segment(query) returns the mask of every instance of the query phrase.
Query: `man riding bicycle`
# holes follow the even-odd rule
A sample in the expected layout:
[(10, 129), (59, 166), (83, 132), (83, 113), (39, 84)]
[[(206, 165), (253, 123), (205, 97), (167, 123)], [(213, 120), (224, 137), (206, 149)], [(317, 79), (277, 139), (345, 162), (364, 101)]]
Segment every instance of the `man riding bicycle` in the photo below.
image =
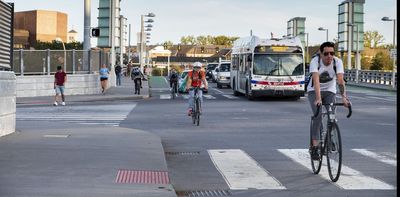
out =
[(178, 75), (177, 71), (173, 68), (172, 68), (169, 76), (170, 88), (174, 90), (174, 94), (176, 94), (177, 96), (178, 88)]
[[(200, 62), (197, 62), (193, 63), (193, 70), (189, 71), (187, 77), (186, 90), (190, 91), (189, 92), (189, 97), (188, 106), (189, 104), (188, 112), (188, 116), (191, 116), (194, 106), (194, 87), (201, 87), (202, 83), (204, 84), (204, 89), (207, 90), (208, 88), (205, 76), (205, 74), (204, 70), (201, 70), (202, 65)], [(200, 98), (200, 101), (201, 107), (203, 102), (202, 95), (202, 91), (203, 90), (199, 89), (198, 94)]]
[(131, 72), (131, 79), (134, 80), (135, 88), (135, 94), (141, 95), (140, 94), (140, 88), (142, 88), (142, 81), (141, 81), (144, 76), (142, 72), (141, 72), (139, 67), (134, 67)]
[[(309, 69), (312, 76), (308, 85), (307, 89), (309, 102), (312, 110), (315, 115), (318, 107), (323, 103), (334, 103), (336, 96), (336, 87), (338, 82), (340, 94), (345, 107), (347, 107), (351, 104), (346, 95), (345, 89), (344, 72), (344, 68), (341, 59), (335, 57), (335, 47), (334, 43), (330, 42), (323, 42), (320, 47), (320, 54), (315, 57), (311, 60)], [(309, 151), (313, 160), (319, 160), (318, 148), (319, 138), (319, 133), (322, 122), (322, 113), (319, 113), (317, 117), (314, 120), (311, 128), (312, 144)]]

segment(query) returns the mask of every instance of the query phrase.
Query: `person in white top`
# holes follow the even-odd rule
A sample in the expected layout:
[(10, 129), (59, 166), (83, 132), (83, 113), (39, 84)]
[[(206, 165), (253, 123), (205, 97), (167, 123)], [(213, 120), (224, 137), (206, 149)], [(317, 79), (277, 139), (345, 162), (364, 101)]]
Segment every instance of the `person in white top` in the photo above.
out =
[[(313, 112), (315, 114), (317, 110), (317, 107), (324, 103), (328, 103), (335, 102), (336, 94), (336, 86), (338, 85), (340, 94), (345, 107), (347, 107), (351, 104), (346, 95), (345, 87), (344, 74), (344, 69), (342, 61), (338, 58), (334, 56), (335, 54), (335, 47), (334, 43), (330, 42), (323, 42), (320, 47), (320, 54), (311, 60), (309, 69), (312, 74), (311, 80), (307, 88), (309, 102)], [(322, 123), (322, 115), (320, 112), (314, 120), (311, 130), (312, 134), (312, 145), (310, 148), (311, 157), (317, 160), (319, 156), (317, 147), (319, 138), (318, 132)]]

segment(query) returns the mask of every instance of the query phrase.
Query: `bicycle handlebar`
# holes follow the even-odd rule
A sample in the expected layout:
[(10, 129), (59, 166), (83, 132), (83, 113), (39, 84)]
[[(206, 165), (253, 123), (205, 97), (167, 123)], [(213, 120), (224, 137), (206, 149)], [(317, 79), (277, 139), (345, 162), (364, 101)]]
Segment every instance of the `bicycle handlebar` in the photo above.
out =
[[(336, 106), (344, 106), (344, 103), (322, 103), (321, 105), (317, 106), (317, 111), (314, 115), (313, 117), (316, 118), (319, 114), (319, 113), (321, 106), (327, 106), (331, 105)], [(351, 103), (348, 107), (348, 113), (346, 117), (349, 118), (350, 118), (352, 114), (352, 110)]]

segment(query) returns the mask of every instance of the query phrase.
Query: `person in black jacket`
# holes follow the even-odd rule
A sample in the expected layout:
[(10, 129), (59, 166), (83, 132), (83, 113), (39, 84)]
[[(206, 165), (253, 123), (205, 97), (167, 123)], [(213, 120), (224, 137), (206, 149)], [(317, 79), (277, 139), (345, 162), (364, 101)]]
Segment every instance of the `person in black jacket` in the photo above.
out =
[(116, 81), (116, 85), (119, 86), (121, 85), (122, 69), (121, 65), (118, 63), (117, 64), (115, 67)]

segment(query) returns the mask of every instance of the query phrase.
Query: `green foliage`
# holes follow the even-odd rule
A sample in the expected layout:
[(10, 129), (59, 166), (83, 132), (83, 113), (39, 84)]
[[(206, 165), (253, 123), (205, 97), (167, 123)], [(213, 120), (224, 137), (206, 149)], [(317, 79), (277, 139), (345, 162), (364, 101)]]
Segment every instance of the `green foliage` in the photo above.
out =
[(366, 57), (361, 57), (361, 69), (364, 70), (370, 70), (371, 64), (371, 59)]
[(205, 36), (199, 36), (195, 37), (191, 35), (189, 36), (182, 36), (180, 40), (182, 45), (219, 45), (232, 46), (234, 41), (238, 39), (240, 37), (230, 37), (222, 35), (218, 36), (213, 36), (209, 35)]
[(373, 70), (392, 70), (393, 66), (392, 64), (392, 60), (390, 59), (389, 54), (381, 52), (378, 52), (374, 57), (371, 62), (371, 66), (370, 69)]
[(368, 31), (364, 33), (364, 47), (373, 48), (379, 47), (377, 46), (382, 43), (383, 43), (384, 40), (383, 35), (379, 34), (378, 31)]
[[(61, 42), (58, 42), (54, 40), (52, 42), (48, 42), (36, 41), (34, 45), (32, 46), (37, 50), (44, 50), (48, 49), (53, 50), (63, 50), (63, 46)], [(66, 50), (70, 50), (74, 49), (79, 50), (83, 50), (83, 43), (81, 42), (73, 42), (71, 43), (64, 43)]]

